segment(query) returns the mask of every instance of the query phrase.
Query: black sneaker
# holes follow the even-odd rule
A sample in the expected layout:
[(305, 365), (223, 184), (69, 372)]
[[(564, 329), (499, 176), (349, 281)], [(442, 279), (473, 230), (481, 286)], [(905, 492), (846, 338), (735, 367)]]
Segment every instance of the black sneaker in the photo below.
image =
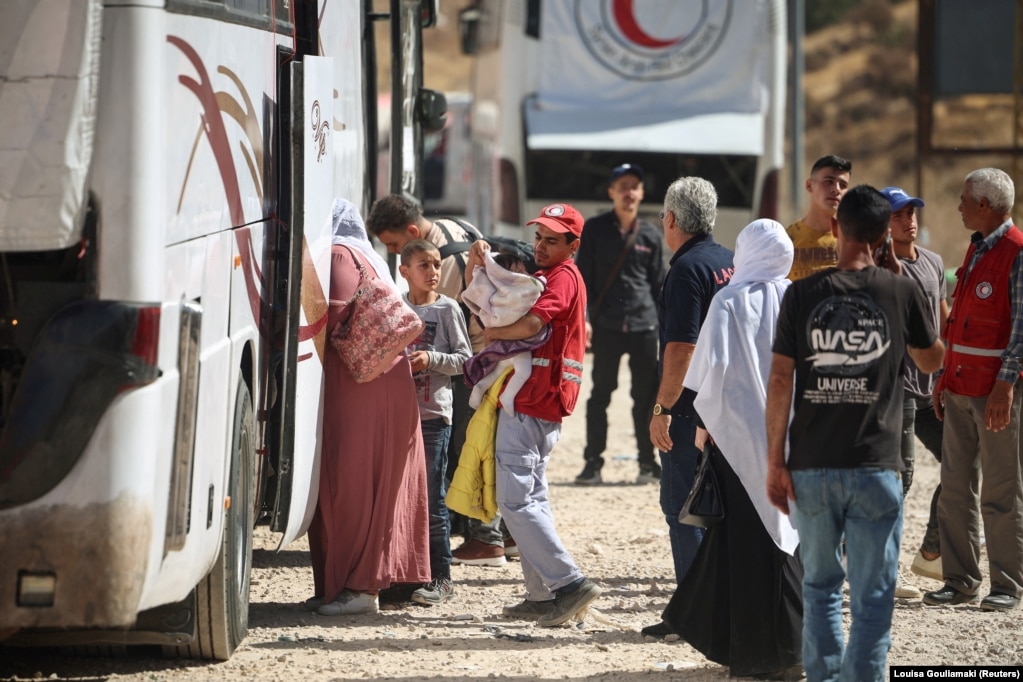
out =
[(580, 485), (599, 485), (603, 482), (600, 472), (600, 466), (594, 462), (587, 461), (583, 471), (575, 479), (575, 484)]

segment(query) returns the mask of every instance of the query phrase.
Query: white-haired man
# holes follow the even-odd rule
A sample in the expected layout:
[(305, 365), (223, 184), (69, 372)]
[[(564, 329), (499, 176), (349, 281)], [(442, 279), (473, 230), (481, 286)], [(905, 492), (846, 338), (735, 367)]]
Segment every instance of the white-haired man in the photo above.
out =
[(1017, 608), (1023, 591), (1023, 514), (1019, 436), (1021, 359), (1023, 355), (1023, 233), (1013, 223), (1014, 186), (1010, 177), (1000, 169), (981, 168), (965, 176), (959, 207), (964, 226), (973, 233), (953, 296), (953, 304), (946, 330), (948, 352), (933, 397), (935, 412), (944, 423), (938, 516), (944, 588), (924, 595), (926, 605), (950, 605), (976, 601), (981, 582), (978, 498), (979, 477), (983, 476), (979, 502), (989, 564), (991, 591), (980, 603), (981, 610), (1001, 611)]

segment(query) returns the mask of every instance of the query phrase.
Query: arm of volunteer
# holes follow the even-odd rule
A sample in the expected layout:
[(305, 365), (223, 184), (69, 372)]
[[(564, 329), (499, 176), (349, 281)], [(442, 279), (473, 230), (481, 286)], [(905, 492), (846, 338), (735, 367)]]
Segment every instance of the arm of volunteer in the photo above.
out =
[(789, 500), (795, 500), (790, 473), (785, 460), (785, 450), (794, 382), (793, 375), (795, 367), (795, 359), (774, 352), (767, 388), (766, 413), (766, 425), (768, 444), (767, 494), (771, 504), (787, 515), (789, 512)]
[[(696, 344), (679, 342), (668, 342), (665, 347), (662, 362), (662, 375), (656, 398), (656, 403), (668, 408), (677, 402), (682, 392), (683, 381), (690, 365)], [(673, 443), (669, 435), (671, 416), (667, 411), (651, 418), (649, 425), (651, 441), (660, 450), (666, 452), (672, 449)]]
[(520, 340), (529, 338), (539, 332), (542, 328), (544, 323), (536, 313), (530, 312), (512, 324), (500, 327), (489, 327), (484, 330), (485, 338), (488, 343), (500, 340)]
[(986, 404), (985, 413), (985, 425), (988, 430), (1001, 431), (1009, 425), (1011, 418), (1011, 405), (1013, 401), (1014, 387), (1020, 375), (1021, 361), (1023, 357), (1023, 250), (1014, 259), (1011, 273), (1010, 292), (1011, 330), (1008, 344), (1002, 355), (1002, 365)]

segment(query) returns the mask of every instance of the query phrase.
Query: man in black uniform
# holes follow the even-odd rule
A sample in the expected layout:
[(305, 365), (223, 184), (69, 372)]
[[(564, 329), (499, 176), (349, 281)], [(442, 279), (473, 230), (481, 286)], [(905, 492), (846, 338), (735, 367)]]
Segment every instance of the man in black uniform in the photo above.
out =
[(575, 259), (586, 286), (588, 301), (587, 338), (593, 354), (592, 391), (587, 404), (587, 444), (584, 452), (585, 468), (575, 481), (579, 485), (600, 485), (607, 438), (607, 411), (613, 391), (617, 388), (619, 364), (622, 356), (628, 353), (631, 378), (632, 415), (637, 442), (639, 466), (638, 483), (656, 483), (660, 477), (660, 467), (655, 458), (648, 425), (657, 387), (658, 327), (655, 297), (665, 275), (662, 237), (657, 227), (638, 218), (639, 205), (644, 196), (644, 171), (636, 164), (622, 164), (611, 171), (608, 193), (614, 205), (612, 210), (592, 218), (585, 223), (581, 245)]

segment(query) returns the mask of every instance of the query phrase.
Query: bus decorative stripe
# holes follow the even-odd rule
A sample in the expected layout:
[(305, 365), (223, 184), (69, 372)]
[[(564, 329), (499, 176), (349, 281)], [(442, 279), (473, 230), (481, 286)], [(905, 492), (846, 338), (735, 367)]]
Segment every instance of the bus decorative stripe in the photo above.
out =
[(192, 92), (199, 100), (204, 112), (202, 117), (206, 134), (214, 154), (224, 187), (233, 227), (245, 224), (238, 181), (233, 162), (230, 145), (219, 106), (204, 64), (195, 49), (185, 41), (177, 36), (169, 35), (166, 40), (181, 51), (197, 71), (200, 81), (183, 74), (178, 76), (179, 82)]
[[(253, 159), (243, 147), (242, 151), (260, 197), (263, 189), (255, 172), (255, 167), (261, 167), (263, 156), (261, 135), (252, 102), (242, 82), (235, 73), (223, 67), (216, 69), (235, 84), (244, 103), (244, 107), (227, 93), (215, 93), (202, 59), (191, 45), (178, 36), (168, 35), (167, 41), (179, 49), (196, 70), (199, 80), (180, 73), (177, 80), (195, 95), (203, 109), (201, 131), (205, 133), (214, 155), (224, 188), (232, 226), (238, 228), (246, 223), (242, 206), (240, 187), (229, 140), (223, 119), (226, 114), (236, 121), (245, 131), (253, 150)], [(324, 295), (306, 242), (303, 237), (301, 301), (302, 308), (309, 323), (299, 327), (299, 341), (313, 339), (317, 357), (323, 363), (327, 317), (327, 308)], [(254, 321), (262, 335), (264, 328), (262, 321), (266, 303), (258, 285), (263, 279), (256, 250), (253, 246), (249, 229), (234, 229), (234, 235), (242, 258), (243, 274)], [(308, 359), (312, 355), (303, 355), (301, 359)]]

